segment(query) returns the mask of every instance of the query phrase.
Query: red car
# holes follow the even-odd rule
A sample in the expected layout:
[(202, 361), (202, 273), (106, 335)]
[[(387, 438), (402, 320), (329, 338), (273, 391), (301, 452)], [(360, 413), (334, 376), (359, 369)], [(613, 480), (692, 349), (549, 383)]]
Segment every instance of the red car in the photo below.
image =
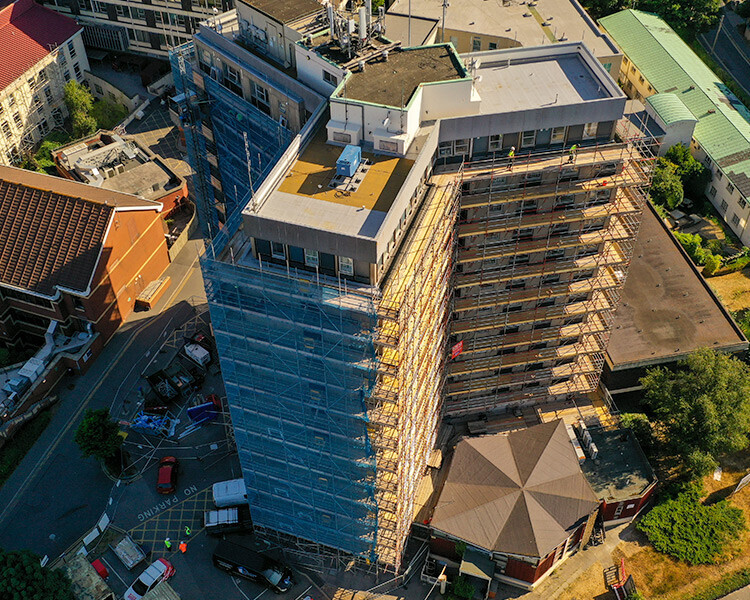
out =
[(167, 456), (161, 459), (159, 464), (157, 484), (157, 491), (162, 494), (170, 494), (174, 492), (176, 488), (177, 476), (179, 468), (179, 462), (175, 457)]

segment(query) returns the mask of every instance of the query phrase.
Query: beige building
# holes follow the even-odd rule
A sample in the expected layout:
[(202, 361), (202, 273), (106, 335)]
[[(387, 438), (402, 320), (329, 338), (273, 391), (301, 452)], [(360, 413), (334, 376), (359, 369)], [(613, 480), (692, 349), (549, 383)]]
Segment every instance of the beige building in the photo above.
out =
[(84, 41), (88, 46), (104, 50), (133, 52), (167, 59), (169, 49), (189, 41), (198, 27), (198, 23), (231, 8), (232, 0), (183, 0), (175, 2), (171, 0), (116, 0), (112, 2), (95, 0), (49, 0), (54, 9), (62, 13), (71, 15), (84, 26)]
[[(571, 41), (583, 41), (608, 72), (615, 74), (619, 72), (622, 55), (606, 33), (602, 33), (577, 0), (534, 0), (527, 3), (506, 0), (491, 3), (484, 0), (453, 0), (443, 13), (442, 0), (395, 0), (387, 12), (385, 36), (394, 40), (401, 40), (406, 46), (430, 43), (451, 42), (459, 53), (543, 45)], [(408, 18), (411, 13), (411, 24)]]
[(23, 153), (34, 148), (51, 130), (62, 125), (67, 112), (63, 100), (64, 83), (71, 80), (82, 81), (89, 66), (81, 35), (82, 29), (76, 22), (30, 0), (18, 0), (0, 9), (0, 127), (0, 165), (10, 165), (19, 161)]

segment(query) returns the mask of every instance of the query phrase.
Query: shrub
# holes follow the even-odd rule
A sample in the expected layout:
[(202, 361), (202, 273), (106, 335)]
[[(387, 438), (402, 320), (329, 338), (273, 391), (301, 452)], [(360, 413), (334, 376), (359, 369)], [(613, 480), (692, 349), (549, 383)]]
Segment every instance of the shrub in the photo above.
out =
[(474, 587), (468, 579), (462, 575), (459, 575), (454, 578), (451, 588), (452, 593), (458, 598), (470, 600), (474, 597), (475, 591)]
[(637, 528), (645, 533), (656, 550), (692, 565), (717, 563), (724, 557), (732, 544), (746, 527), (743, 511), (724, 500), (709, 506), (701, 504), (697, 490), (690, 490), (659, 504), (637, 523)]
[(721, 266), (721, 258), (714, 254), (709, 253), (705, 261), (704, 274), (709, 275), (713, 275)]
[(111, 130), (125, 119), (128, 115), (128, 111), (126, 107), (120, 104), (116, 104), (105, 100), (96, 100), (93, 105), (90, 115), (95, 119), (98, 129), (106, 129)]
[(665, 205), (671, 211), (681, 204), (684, 198), (684, 194), (682, 182), (678, 174), (676, 165), (661, 157), (653, 169), (651, 186), (649, 194), (655, 204)]
[(720, 581), (709, 584), (698, 592), (683, 600), (715, 600), (723, 597), (730, 593), (750, 584), (750, 568), (744, 568), (723, 576)]

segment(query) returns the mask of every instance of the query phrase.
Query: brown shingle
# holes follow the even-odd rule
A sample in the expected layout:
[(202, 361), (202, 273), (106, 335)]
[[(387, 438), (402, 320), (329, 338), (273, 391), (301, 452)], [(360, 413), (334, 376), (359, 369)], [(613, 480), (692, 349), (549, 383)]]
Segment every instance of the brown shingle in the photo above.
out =
[[(0, 168), (0, 283), (48, 296), (54, 296), (58, 287), (85, 293), (98, 263), (108, 225), (115, 209), (114, 204), (92, 201), (46, 189), (41, 189), (19, 182), (30, 178), (21, 169)], [(68, 184), (65, 180), (41, 176), (47, 187), (53, 187), (57, 181)], [(82, 188), (76, 191), (85, 193), (91, 186), (76, 184)]]
[(463, 439), (457, 444), (446, 481), (433, 515), (432, 526), (436, 529), (491, 551), (539, 557), (544, 557), (567, 538), (598, 505), (597, 497), (582, 473), (562, 419), (511, 433)]

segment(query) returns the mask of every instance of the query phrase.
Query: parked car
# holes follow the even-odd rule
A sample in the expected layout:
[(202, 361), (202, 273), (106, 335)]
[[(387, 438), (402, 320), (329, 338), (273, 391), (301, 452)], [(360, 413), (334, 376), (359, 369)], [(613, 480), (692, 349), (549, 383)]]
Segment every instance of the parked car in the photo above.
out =
[(213, 562), (216, 567), (228, 573), (254, 581), (266, 586), (276, 593), (283, 593), (288, 591), (293, 587), (294, 583), (291, 570), (287, 567), (265, 555), (253, 550), (222, 539), (213, 554)]
[(157, 483), (157, 491), (162, 494), (170, 494), (174, 492), (176, 488), (177, 477), (179, 468), (179, 463), (176, 457), (170, 456), (166, 456), (161, 459), (159, 465)]
[(222, 402), (219, 396), (215, 394), (210, 394), (206, 396), (206, 402), (211, 402), (218, 411), (222, 411)]
[(140, 600), (145, 594), (156, 586), (160, 581), (164, 581), (173, 576), (175, 569), (168, 560), (160, 558), (155, 561), (145, 570), (141, 574), (125, 593), (124, 600)]

